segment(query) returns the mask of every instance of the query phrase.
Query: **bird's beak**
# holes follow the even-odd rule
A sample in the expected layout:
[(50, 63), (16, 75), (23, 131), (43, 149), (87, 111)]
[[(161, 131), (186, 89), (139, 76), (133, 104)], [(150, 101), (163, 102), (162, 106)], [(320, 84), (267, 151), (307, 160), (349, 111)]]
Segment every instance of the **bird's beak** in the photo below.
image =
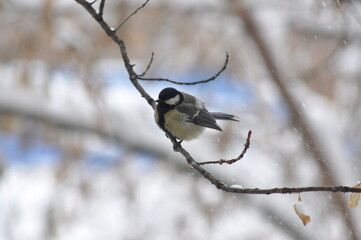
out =
[(155, 102), (159, 103), (160, 101), (158, 98)]

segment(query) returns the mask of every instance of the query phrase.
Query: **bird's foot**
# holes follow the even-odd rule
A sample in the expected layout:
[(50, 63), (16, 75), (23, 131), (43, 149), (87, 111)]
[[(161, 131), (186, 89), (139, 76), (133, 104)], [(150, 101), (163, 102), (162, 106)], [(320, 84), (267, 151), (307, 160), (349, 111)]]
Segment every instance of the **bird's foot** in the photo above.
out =
[(181, 142), (182, 144), (183, 140), (178, 140), (180, 141), (175, 140), (175, 142), (173, 146), (173, 150), (178, 152), (178, 150), (181, 146)]

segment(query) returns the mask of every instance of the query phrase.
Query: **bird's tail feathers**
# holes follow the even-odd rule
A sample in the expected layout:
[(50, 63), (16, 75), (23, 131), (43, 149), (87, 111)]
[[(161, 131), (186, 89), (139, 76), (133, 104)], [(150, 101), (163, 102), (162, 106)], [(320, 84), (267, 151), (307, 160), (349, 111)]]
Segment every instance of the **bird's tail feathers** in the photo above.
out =
[(224, 120), (239, 121), (239, 117), (235, 115), (219, 112), (211, 112), (211, 114), (215, 119)]

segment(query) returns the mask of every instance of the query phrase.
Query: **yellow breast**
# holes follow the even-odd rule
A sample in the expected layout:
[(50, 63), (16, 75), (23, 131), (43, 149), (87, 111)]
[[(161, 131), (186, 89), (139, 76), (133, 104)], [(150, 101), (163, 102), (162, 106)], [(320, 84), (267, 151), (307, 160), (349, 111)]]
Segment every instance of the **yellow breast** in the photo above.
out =
[(180, 114), (179, 112), (175, 111), (171, 111), (165, 114), (165, 127), (171, 134), (179, 139), (186, 140), (191, 140), (196, 138), (201, 134), (203, 133), (204, 129), (204, 127), (188, 122), (185, 121), (186, 115), (184, 114)]

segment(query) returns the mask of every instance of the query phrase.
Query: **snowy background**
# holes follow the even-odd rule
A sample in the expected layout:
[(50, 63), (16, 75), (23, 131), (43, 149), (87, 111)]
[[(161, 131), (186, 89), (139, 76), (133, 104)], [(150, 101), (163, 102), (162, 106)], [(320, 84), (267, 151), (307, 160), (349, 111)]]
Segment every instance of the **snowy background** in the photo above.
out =
[[(0, 240), (84, 239), (253, 239), (361, 239), (361, 208), (347, 209), (349, 194), (307, 193), (300, 195), (312, 222), (305, 227), (292, 209), (299, 195), (240, 195), (221, 192), (191, 169), (180, 155), (173, 152), (171, 144), (154, 122), (152, 110), (130, 83), (117, 47), (83, 8), (73, 0), (54, 1), (4, 0), (0, 5)], [(169, 78), (180, 81), (202, 80), (214, 75), (224, 63), (226, 50), (230, 55), (230, 61), (226, 71), (215, 81), (203, 85), (174, 87), (197, 96), (204, 101), (210, 110), (234, 113), (240, 117), (240, 123), (222, 122), (223, 133), (207, 130), (199, 139), (183, 144), (198, 162), (236, 157), (242, 150), (248, 130), (252, 130), (251, 147), (241, 161), (229, 166), (206, 166), (207, 170), (225, 182), (251, 188), (319, 186), (340, 185), (354, 186), (361, 178), (361, 41), (361, 5), (356, 1), (268, 1), (178, 1), (152, 0), (119, 30), (119, 36), (125, 41), (131, 61), (139, 73), (144, 71), (152, 52), (156, 54), (148, 76)], [(275, 82), (242, 18), (242, 10), (250, 13), (285, 81), (286, 87), (307, 124), (306, 130), (295, 124), (294, 113)], [(107, 0), (104, 19), (114, 28), (144, 2), (129, 0)], [(324, 159), (316, 159), (304, 137), (305, 130), (315, 135), (317, 151), (322, 152)], [(141, 82), (153, 98), (157, 98), (159, 91), (170, 84), (158, 82)]]

